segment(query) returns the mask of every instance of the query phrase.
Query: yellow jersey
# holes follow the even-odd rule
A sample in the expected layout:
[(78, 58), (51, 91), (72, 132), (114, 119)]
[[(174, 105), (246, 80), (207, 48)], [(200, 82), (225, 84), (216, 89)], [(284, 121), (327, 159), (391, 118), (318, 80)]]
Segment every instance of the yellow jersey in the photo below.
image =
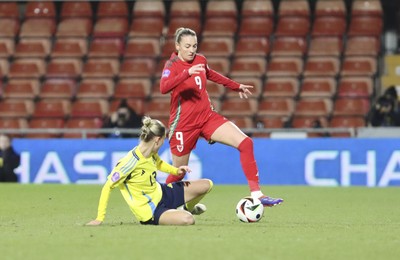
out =
[(162, 197), (162, 190), (160, 185), (156, 180), (157, 170), (172, 174), (177, 175), (179, 169), (162, 160), (156, 153), (147, 158), (143, 156), (139, 149), (136, 147), (129, 151), (122, 159), (121, 158), (108, 176), (101, 193), (98, 210), (97, 220), (104, 221), (107, 207), (111, 190), (117, 187), (120, 189), (122, 195), (136, 218), (140, 221), (149, 221), (153, 216), (154, 211)]

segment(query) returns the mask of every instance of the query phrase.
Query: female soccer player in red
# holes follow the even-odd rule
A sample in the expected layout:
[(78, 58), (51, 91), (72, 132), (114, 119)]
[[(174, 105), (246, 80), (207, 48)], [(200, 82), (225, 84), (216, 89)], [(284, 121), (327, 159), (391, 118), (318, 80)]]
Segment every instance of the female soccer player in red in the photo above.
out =
[[(196, 53), (198, 44), (196, 33), (188, 28), (178, 28), (175, 34), (175, 44), (176, 50), (165, 64), (160, 81), (160, 91), (164, 94), (170, 93), (171, 97), (169, 125), (170, 129), (169, 136), (170, 147), (174, 166), (188, 165), (191, 151), (195, 148), (196, 143), (201, 135), (207, 140), (224, 144), (237, 148), (240, 153), (240, 164), (248, 182), (252, 197), (260, 199), (264, 206), (274, 206), (283, 202), (282, 199), (265, 196), (260, 189), (258, 168), (254, 156), (252, 139), (246, 135), (234, 124), (214, 110), (210, 102), (206, 87), (207, 80), (213, 81), (238, 92), (241, 99), (251, 94), (252, 86), (240, 84), (226, 77), (211, 69), (207, 64), (207, 59), (202, 55)], [(177, 176), (169, 175), (166, 182), (169, 183), (181, 180), (184, 176)]]

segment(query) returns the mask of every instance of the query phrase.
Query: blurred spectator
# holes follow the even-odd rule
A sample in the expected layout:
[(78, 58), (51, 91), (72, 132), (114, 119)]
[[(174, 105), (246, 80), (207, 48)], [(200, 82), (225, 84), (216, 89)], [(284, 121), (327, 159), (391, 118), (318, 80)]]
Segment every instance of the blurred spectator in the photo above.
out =
[[(324, 123), (323, 125), (322, 120), (318, 119), (316, 119), (312, 122), (311, 127), (315, 129), (325, 128)], [(313, 134), (317, 137), (330, 137), (330, 133), (328, 132), (321, 132), (323, 131)]]
[(14, 169), (18, 167), (20, 163), (20, 157), (21, 156), (16, 153), (11, 145), (11, 142), (9, 137), (5, 135), (0, 135), (0, 182), (18, 182), (18, 178), (16, 174), (14, 173)]
[(116, 130), (112, 133), (104, 135), (107, 137), (122, 138), (139, 137), (139, 131), (138, 134), (124, 133), (120, 133), (119, 129), (129, 129), (140, 128), (142, 125), (142, 116), (138, 115), (135, 110), (130, 107), (125, 99), (123, 99), (120, 104), (117, 110), (111, 114), (111, 115), (106, 121), (103, 126), (103, 128), (112, 128)]
[(369, 121), (372, 126), (380, 127), (381, 126), (388, 126), (395, 127), (400, 126), (400, 106), (396, 89), (394, 86), (390, 86), (384, 93), (381, 97), (380, 96), (374, 105), (373, 105), (369, 114)]

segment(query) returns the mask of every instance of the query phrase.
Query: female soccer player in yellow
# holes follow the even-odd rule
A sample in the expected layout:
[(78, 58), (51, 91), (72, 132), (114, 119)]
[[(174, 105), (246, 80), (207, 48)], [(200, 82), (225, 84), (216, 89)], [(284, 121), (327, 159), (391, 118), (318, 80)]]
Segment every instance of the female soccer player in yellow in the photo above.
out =
[[(191, 171), (188, 166), (182, 166), (177, 168), (160, 159), (158, 155), (158, 151), (163, 144), (166, 136), (166, 127), (158, 120), (153, 119), (144, 116), (139, 145), (130, 151), (117, 164), (108, 177), (102, 189), (98, 207), (98, 213), (96, 219), (86, 224), (91, 226), (100, 225), (104, 220), (111, 190), (116, 187), (120, 188), (121, 193), (134, 215), (142, 224), (165, 225), (190, 225), (195, 223), (194, 216), (189, 212), (193, 212), (195, 206), (212, 188), (213, 184), (211, 180), (203, 179), (192, 181), (183, 181), (170, 184), (161, 184), (156, 181), (157, 170), (178, 175), (184, 174)], [(182, 210), (176, 209), (181, 206), (184, 206)]]

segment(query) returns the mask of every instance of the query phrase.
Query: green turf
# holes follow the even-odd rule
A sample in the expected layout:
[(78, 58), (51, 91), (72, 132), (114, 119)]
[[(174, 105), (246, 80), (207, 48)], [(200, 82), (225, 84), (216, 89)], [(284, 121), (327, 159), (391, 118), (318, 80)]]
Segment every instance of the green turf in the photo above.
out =
[(326, 188), (274, 186), (262, 189), (274, 195), (282, 196), (285, 200), (284, 204), (274, 208), (266, 209), (264, 217), (259, 223), (242, 223), (237, 220), (234, 211), (237, 201), (248, 193), (247, 186), (215, 186), (213, 191), (203, 200), (209, 209), (204, 215), (196, 216), (196, 225), (187, 227), (141, 226), (134, 219), (117, 189), (113, 192), (110, 201), (106, 222), (101, 227), (87, 227), (83, 225), (95, 216), (101, 187), (94, 185), (28, 185), (0, 184), (0, 244), (2, 259), (178, 259), (242, 259), (246, 260), (267, 259), (400, 259), (400, 188)]

